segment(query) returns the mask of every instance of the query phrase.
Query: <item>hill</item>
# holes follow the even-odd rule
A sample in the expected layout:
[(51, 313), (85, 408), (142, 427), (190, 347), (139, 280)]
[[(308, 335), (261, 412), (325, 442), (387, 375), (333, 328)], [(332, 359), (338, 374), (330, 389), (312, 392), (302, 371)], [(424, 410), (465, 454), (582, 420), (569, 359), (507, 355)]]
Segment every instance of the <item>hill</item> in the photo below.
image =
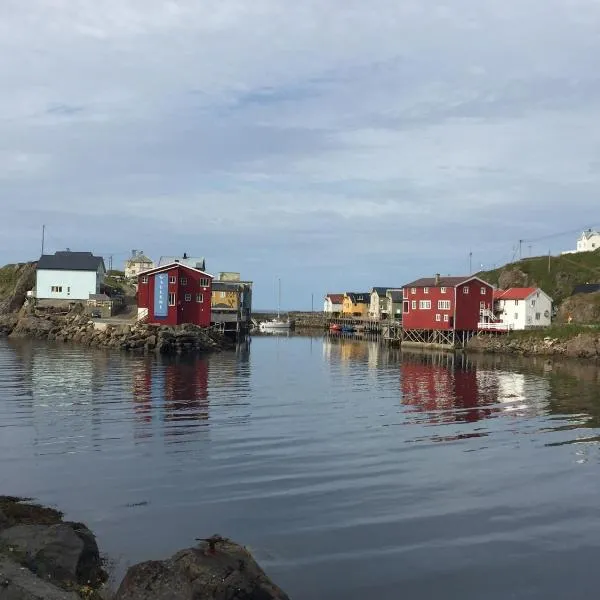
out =
[(552, 297), (556, 306), (572, 294), (574, 286), (579, 284), (600, 282), (600, 249), (595, 251), (549, 257), (545, 256), (526, 258), (491, 271), (484, 271), (477, 274), (481, 278), (501, 288), (516, 287), (538, 287), (542, 289)]
[(36, 263), (26, 263), (10, 264), (0, 268), (0, 315), (7, 314), (20, 308), (23, 304), (25, 300), (27, 291), (31, 290), (35, 284), (35, 277)]

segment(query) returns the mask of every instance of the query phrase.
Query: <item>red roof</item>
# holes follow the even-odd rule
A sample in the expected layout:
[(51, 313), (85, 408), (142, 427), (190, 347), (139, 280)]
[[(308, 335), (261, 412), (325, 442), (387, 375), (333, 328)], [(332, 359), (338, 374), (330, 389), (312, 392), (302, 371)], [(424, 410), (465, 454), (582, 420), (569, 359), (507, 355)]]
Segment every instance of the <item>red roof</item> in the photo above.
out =
[(531, 287), (525, 288), (510, 288), (506, 290), (501, 290), (499, 289), (494, 291), (494, 300), (524, 300), (537, 291), (537, 288)]
[(343, 302), (343, 294), (327, 294), (326, 298), (329, 298), (333, 305), (334, 304), (342, 304)]

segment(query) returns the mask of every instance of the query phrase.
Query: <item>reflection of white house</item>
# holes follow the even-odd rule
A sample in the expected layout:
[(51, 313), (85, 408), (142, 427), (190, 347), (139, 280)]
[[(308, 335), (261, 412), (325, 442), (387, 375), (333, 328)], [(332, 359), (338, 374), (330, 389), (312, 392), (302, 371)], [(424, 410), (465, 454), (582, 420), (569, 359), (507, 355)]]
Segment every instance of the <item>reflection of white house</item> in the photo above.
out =
[(600, 232), (589, 229), (581, 234), (577, 241), (577, 248), (575, 251), (571, 251), (563, 252), (563, 254), (569, 254), (574, 253), (594, 251), (600, 248)]
[(498, 401), (503, 404), (505, 412), (513, 412), (519, 415), (537, 415), (544, 414), (547, 409), (547, 404), (551, 396), (549, 379), (530, 374), (526, 375), (514, 372), (496, 371), (494, 373), (497, 379)]
[(343, 305), (343, 294), (327, 294), (324, 299), (324, 313), (335, 316), (341, 314)]
[(103, 258), (95, 256), (90, 252), (81, 252), (61, 251), (51, 255), (42, 255), (37, 264), (36, 279), (36, 298), (41, 299), (68, 300), (88, 300), (91, 294), (99, 294), (106, 272)]
[(148, 257), (144, 255), (143, 251), (133, 250), (130, 258), (126, 261), (124, 273), (126, 278), (136, 278), (142, 271), (151, 270), (154, 266), (154, 262)]
[(494, 290), (494, 311), (495, 315), (507, 329), (521, 330), (533, 327), (542, 327), (551, 325), (552, 299), (542, 290), (538, 288), (510, 288), (506, 290)]

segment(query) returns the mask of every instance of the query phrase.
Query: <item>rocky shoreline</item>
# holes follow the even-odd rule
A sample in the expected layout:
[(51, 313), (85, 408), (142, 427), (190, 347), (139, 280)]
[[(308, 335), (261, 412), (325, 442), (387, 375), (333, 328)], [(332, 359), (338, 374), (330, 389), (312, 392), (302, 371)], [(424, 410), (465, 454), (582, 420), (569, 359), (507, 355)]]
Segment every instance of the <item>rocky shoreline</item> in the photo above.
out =
[(59, 511), (32, 503), (27, 499), (0, 495), (0, 599), (15, 600), (187, 600), (289, 600), (288, 596), (272, 582), (245, 548), (228, 539), (216, 535), (201, 541), (199, 545), (179, 552), (167, 560), (143, 562), (130, 568), (116, 592), (112, 593), (106, 586), (107, 576), (94, 534), (84, 524), (65, 521)]
[(470, 340), (466, 348), (467, 352), (473, 352), (489, 354), (509, 354), (525, 356), (535, 356), (558, 357), (589, 359), (600, 359), (600, 332), (573, 332), (571, 336), (566, 332), (561, 332), (561, 335), (554, 335), (550, 330), (546, 334), (535, 331), (531, 333), (523, 332), (517, 335), (494, 336), (494, 335), (476, 337)]
[(42, 312), (30, 307), (22, 309), (19, 313), (13, 313), (0, 317), (0, 334), (12, 338), (29, 338), (60, 342), (70, 342), (92, 347), (110, 348), (139, 353), (184, 354), (212, 352), (233, 347), (233, 341), (218, 332), (192, 325), (184, 325), (173, 327), (139, 323), (125, 324), (98, 323), (77, 309), (65, 314), (48, 311)]

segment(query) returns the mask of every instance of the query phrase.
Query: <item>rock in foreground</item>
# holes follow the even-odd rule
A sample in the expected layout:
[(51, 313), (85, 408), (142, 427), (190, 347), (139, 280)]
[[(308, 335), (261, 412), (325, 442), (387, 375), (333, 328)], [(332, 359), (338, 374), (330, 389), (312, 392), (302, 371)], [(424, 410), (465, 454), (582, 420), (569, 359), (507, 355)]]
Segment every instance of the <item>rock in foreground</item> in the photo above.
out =
[(116, 595), (115, 600), (289, 600), (288, 596), (271, 581), (245, 548), (227, 539), (223, 539), (212, 549), (206, 541), (199, 546), (181, 551), (165, 561), (151, 561), (139, 564), (129, 569)]

